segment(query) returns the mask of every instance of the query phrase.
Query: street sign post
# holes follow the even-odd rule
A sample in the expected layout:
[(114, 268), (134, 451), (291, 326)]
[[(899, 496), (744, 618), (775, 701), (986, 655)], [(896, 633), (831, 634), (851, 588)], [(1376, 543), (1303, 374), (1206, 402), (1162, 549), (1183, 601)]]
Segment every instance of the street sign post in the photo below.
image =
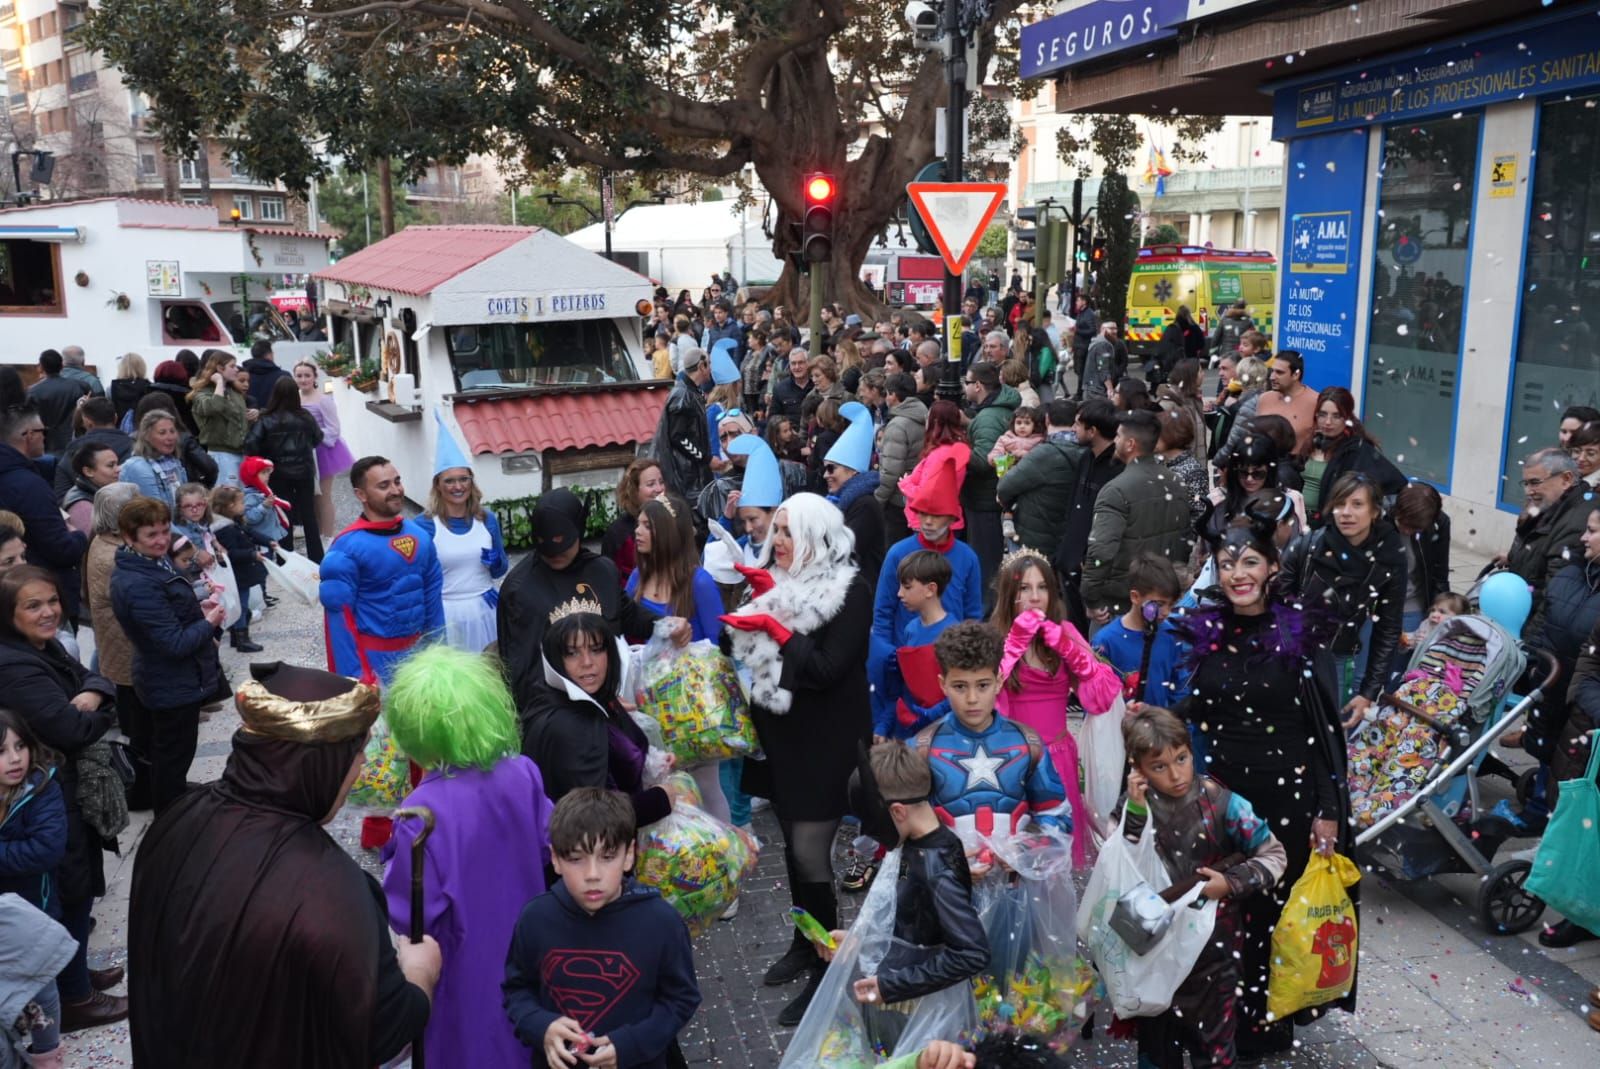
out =
[(906, 188), (912, 204), (926, 225), (950, 274), (959, 278), (979, 245), (984, 233), (1008, 190), (1003, 183), (954, 183), (912, 182)]

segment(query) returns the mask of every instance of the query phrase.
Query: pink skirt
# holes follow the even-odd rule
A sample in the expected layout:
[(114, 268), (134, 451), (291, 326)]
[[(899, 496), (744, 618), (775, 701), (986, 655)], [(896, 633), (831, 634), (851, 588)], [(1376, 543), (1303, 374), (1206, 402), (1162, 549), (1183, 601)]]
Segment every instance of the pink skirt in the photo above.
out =
[(354, 457), (342, 438), (337, 440), (331, 445), (318, 445), (315, 450), (318, 475), (321, 480), (347, 473), (353, 467)]

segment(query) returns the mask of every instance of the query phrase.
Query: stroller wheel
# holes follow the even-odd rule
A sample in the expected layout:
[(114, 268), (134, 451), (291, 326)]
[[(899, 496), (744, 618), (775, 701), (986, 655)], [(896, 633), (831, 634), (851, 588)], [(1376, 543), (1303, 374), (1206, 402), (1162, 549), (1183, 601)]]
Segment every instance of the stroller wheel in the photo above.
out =
[(1519, 804), (1526, 806), (1533, 791), (1539, 768), (1535, 767), (1525, 770), (1516, 776), (1515, 783), (1515, 794)]
[(1480, 920), (1491, 933), (1502, 935), (1516, 934), (1527, 931), (1537, 924), (1545, 909), (1544, 901), (1522, 889), (1531, 868), (1531, 862), (1525, 859), (1505, 861), (1493, 867), (1484, 877), (1480, 886), (1477, 905)]

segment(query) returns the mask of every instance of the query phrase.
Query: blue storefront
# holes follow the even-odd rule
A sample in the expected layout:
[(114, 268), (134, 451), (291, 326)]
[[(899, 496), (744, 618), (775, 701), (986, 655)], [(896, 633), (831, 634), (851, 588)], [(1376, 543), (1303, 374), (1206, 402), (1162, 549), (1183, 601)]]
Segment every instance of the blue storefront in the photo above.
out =
[(1526, 454), (1554, 443), (1562, 411), (1571, 404), (1600, 405), (1600, 5), (1584, 4), (1523, 23), (1273, 85), (1273, 137), (1288, 143), (1278, 345), (1304, 353), (1309, 384), (1349, 386), (1371, 431), (1408, 475), (1427, 480), (1480, 518), (1485, 546), (1502, 544), (1510, 515), (1521, 505), (1520, 464)]

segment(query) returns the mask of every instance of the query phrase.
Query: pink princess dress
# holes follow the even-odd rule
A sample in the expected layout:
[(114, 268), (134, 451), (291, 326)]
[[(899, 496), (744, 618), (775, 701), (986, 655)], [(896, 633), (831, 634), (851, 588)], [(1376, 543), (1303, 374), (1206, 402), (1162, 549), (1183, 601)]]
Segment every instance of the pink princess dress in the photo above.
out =
[[(1086, 866), (1092, 860), (1089, 810), (1083, 798), (1078, 747), (1068, 723), (1067, 706), (1074, 689), (1088, 715), (1103, 715), (1113, 707), (1121, 691), (1121, 679), (1111, 666), (1098, 659), (1085, 639), (1070, 622), (1053, 623), (1035, 609), (1018, 615), (1006, 638), (999, 674), (1002, 681), (997, 707), (1000, 714), (1034, 729), (1040, 736), (1064, 786), (1073, 820), (1072, 850), (1074, 867)], [(1024, 661), (1024, 654), (1037, 636), (1061, 656), (1061, 664), (1052, 675)], [(1014, 668), (1019, 688), (1013, 689), (1009, 682)]]

